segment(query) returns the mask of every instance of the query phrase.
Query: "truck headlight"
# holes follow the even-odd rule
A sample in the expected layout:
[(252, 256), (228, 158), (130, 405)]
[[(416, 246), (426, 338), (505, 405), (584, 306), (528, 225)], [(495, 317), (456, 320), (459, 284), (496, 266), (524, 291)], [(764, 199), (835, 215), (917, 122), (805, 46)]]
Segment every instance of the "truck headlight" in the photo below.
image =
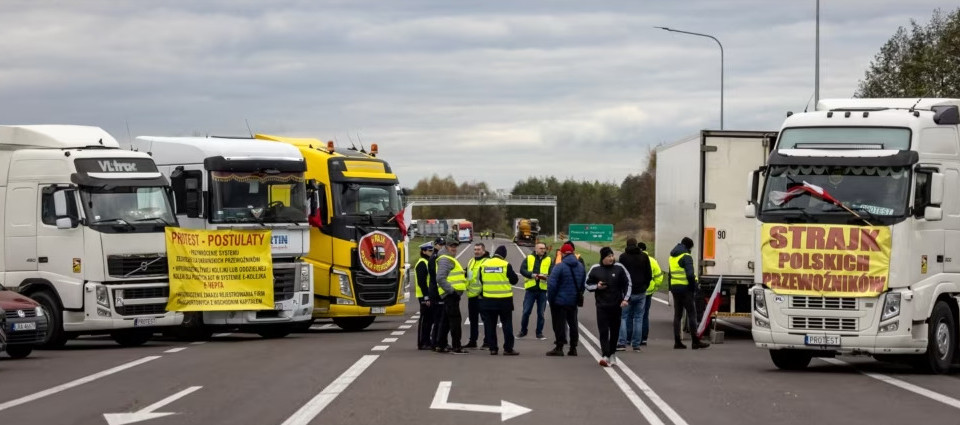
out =
[(105, 307), (109, 307), (109, 296), (108, 289), (103, 286), (96, 286), (96, 295), (97, 303)]
[(300, 291), (309, 291), (311, 283), (310, 274), (310, 269), (312, 266), (305, 264), (300, 267)]
[(883, 321), (896, 317), (900, 314), (901, 306), (901, 293), (888, 292), (885, 297), (882, 314), (880, 320)]
[(44, 311), (42, 307), (41, 306), (37, 306), (36, 308), (35, 306), (35, 313), (36, 317), (43, 317), (44, 315)]
[(346, 297), (353, 297), (352, 289), (350, 283), (349, 277), (345, 273), (337, 271), (333, 271), (338, 280), (340, 293)]
[(766, 305), (764, 292), (762, 288), (758, 288), (753, 291), (754, 297), (754, 305), (755, 311), (764, 317), (769, 317)]

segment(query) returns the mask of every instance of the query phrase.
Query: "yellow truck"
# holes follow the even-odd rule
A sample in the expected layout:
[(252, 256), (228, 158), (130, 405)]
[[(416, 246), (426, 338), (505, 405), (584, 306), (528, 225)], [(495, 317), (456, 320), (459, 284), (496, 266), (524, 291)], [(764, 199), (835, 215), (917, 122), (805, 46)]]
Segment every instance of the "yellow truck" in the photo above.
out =
[(319, 196), (314, 199), (310, 208), (310, 249), (305, 260), (314, 267), (314, 319), (329, 318), (342, 329), (350, 331), (362, 330), (374, 322), (377, 316), (399, 316), (405, 313), (405, 294), (402, 286), (404, 249), (402, 232), (395, 216), (402, 209), (397, 178), (386, 161), (376, 158), (377, 146), (372, 144), (370, 153), (349, 149), (337, 149), (332, 142), (325, 143), (317, 139), (287, 137), (258, 134), (254, 138), (290, 144), (299, 149), (307, 164), (306, 178), (317, 182)]

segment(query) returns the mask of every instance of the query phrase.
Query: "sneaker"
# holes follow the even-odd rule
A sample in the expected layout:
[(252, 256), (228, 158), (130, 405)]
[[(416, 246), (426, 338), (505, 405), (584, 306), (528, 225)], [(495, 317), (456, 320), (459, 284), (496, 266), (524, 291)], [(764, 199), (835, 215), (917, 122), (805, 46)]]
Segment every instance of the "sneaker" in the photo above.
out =
[(545, 356), (562, 356), (564, 355), (561, 347), (557, 347), (552, 350), (548, 351)]
[(484, 349), (488, 349), (490, 348), (488, 344), (487, 343), (483, 343), (480, 348)]
[(610, 359), (609, 362), (610, 366), (614, 366), (618, 363), (617, 361), (617, 357), (614, 355), (612, 355), (608, 358)]
[(647, 341), (642, 341), (640, 344), (640, 346), (645, 346), (647, 345)]
[(498, 349), (491, 349), (490, 351), (490, 355), (498, 355)]
[(640, 346), (636, 346), (632, 348), (633, 353), (634, 352), (638, 352), (637, 353), (641, 352), (641, 350)]
[(545, 340), (547, 339), (544, 335), (541, 334), (536, 336), (536, 338), (539, 340)]
[(503, 355), (506, 356), (515, 356), (519, 355), (519, 352), (512, 350), (506, 350), (505, 348)]
[(578, 355), (576, 347), (572, 347), (568, 350), (567, 355), (568, 356), (576, 356)]
[(686, 349), (687, 347), (683, 343), (679, 342), (675, 342), (674, 349)]
[(608, 357), (603, 357), (599, 360), (598, 364), (603, 367), (609, 367), (610, 365)]
[(472, 342), (469, 342), (461, 348), (468, 349), (476, 349), (477, 347), (477, 346), (476, 342)]
[(711, 344), (705, 341), (697, 341), (692, 344), (692, 349), (696, 350), (697, 349), (701, 349), (708, 348)]
[(528, 334), (525, 332), (521, 332), (516, 335), (516, 338), (523, 338)]
[(464, 350), (463, 348), (460, 348), (456, 349), (450, 350), (450, 353), (453, 354), (469, 354), (469, 352)]
[(618, 344), (616, 347), (616, 351), (624, 351), (626, 350), (626, 346), (622, 344)]
[(447, 353), (451, 351), (446, 347), (438, 347), (433, 350), (437, 353)]

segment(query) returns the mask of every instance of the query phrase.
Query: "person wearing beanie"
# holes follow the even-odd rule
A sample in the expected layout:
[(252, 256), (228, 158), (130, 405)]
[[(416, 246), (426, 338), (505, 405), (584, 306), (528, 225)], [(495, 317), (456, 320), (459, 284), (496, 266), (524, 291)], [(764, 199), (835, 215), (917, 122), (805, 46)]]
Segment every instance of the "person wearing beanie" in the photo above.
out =
[(547, 278), (553, 267), (553, 263), (546, 253), (546, 244), (538, 242), (533, 253), (527, 256), (519, 271), (525, 278), (524, 287), (525, 291), (520, 326), (520, 332), (516, 337), (521, 338), (527, 336), (529, 319), (535, 303), (537, 308), (536, 336), (537, 340), (544, 340), (543, 330), (545, 322), (544, 314), (547, 302)]
[(646, 302), (646, 292), (650, 284), (652, 275), (649, 257), (639, 248), (637, 239), (631, 237), (627, 239), (625, 252), (620, 255), (619, 261), (630, 273), (632, 288), (628, 306), (622, 310), (621, 323), (617, 347), (618, 352), (626, 349), (626, 344), (630, 343), (632, 350), (639, 353), (640, 349), (644, 311), (647, 307)]
[[(583, 264), (578, 260), (574, 254), (573, 246), (564, 244), (560, 250), (563, 256), (560, 264), (555, 266), (548, 278), (547, 289), (547, 297), (551, 310), (551, 317), (555, 338), (555, 348), (547, 352), (546, 356), (563, 356), (563, 347), (569, 342), (570, 346), (567, 356), (577, 356), (577, 348), (579, 340), (578, 317), (578, 306), (582, 305), (580, 301), (584, 291), (585, 271)], [(569, 331), (569, 340), (567, 336)]]
[[(479, 270), (484, 261), (489, 258), (489, 254), (486, 250), (485, 245), (481, 242), (474, 244), (473, 251), (474, 257), (468, 262), (467, 271), (467, 276), (468, 286), (467, 290), (468, 302), (469, 338), (468, 343), (463, 347), (473, 349), (477, 348), (477, 340), (479, 336), (479, 326), (481, 313), (479, 306), (479, 295), (481, 291), (479, 279)], [(487, 342), (484, 341), (483, 347), (486, 348)]]
[(481, 286), (480, 301), (481, 315), (484, 321), (485, 341), (488, 345), (491, 355), (497, 355), (499, 351), (497, 335), (498, 322), (502, 324), (502, 329), (504, 341), (503, 348), (503, 355), (512, 356), (520, 354), (514, 349), (513, 323), (512, 314), (514, 309), (513, 298), (513, 287), (520, 281), (512, 266), (506, 261), (507, 247), (502, 245), (497, 247), (492, 258), (486, 259), (480, 268), (479, 281)]
[(692, 340), (692, 349), (708, 348), (709, 343), (700, 340), (697, 334), (698, 322), (695, 305), (695, 296), (697, 288), (697, 281), (694, 269), (691, 253), (693, 242), (689, 237), (684, 237), (678, 245), (670, 252), (669, 267), (669, 288), (674, 300), (674, 313), (673, 328), (675, 340), (674, 349), (685, 349), (686, 347), (681, 340), (681, 324), (684, 313), (686, 313), (687, 321)]
[[(653, 296), (659, 289), (664, 279), (664, 274), (658, 262), (654, 257), (647, 254), (650, 262), (651, 270), (651, 281), (646, 293), (645, 309), (643, 309), (642, 328), (641, 340), (640, 345), (643, 346), (647, 345), (647, 341), (649, 334), (649, 313), (651, 309), (653, 300)], [(647, 253), (647, 246), (643, 242), (639, 242), (638, 247), (642, 252)]]
[(418, 321), (418, 350), (428, 350), (433, 349), (434, 345), (432, 338), (432, 332), (435, 322), (436, 297), (431, 296), (430, 286), (429, 269), (428, 263), (434, 252), (434, 247), (432, 242), (428, 242), (420, 245), (420, 257), (415, 264), (413, 271), (416, 295), (418, 299), (420, 307), (420, 317)]
[(587, 290), (595, 293), (595, 297), (600, 345), (602, 352), (602, 357), (599, 362), (600, 366), (608, 367), (616, 364), (616, 348), (619, 331), (622, 308), (628, 306), (632, 290), (632, 283), (630, 274), (624, 266), (616, 261), (613, 250), (607, 246), (600, 249), (601, 263), (591, 267), (587, 274), (586, 285)]
[(581, 256), (576, 251), (575, 246), (572, 241), (568, 240), (561, 245), (560, 249), (557, 250), (556, 256), (554, 261), (555, 265), (561, 263), (564, 254), (564, 250), (575, 255), (575, 257), (582, 265), (586, 265), (585, 264)]

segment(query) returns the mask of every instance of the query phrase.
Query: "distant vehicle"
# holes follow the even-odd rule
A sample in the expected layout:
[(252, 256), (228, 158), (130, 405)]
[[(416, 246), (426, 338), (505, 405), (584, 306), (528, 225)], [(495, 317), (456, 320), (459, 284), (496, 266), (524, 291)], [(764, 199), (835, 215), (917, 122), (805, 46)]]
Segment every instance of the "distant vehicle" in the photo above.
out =
[(16, 359), (28, 357), (36, 345), (42, 343), (45, 339), (49, 323), (44, 310), (36, 301), (9, 290), (0, 289), (0, 314), (3, 314), (5, 320), (0, 331), (0, 351), (2, 351), (4, 335), (6, 342), (6, 351), (9, 356)]
[(538, 219), (532, 218), (518, 218), (514, 220), (514, 243), (520, 246), (534, 246), (538, 239), (540, 228)]
[(458, 222), (453, 225), (451, 233), (455, 234), (457, 239), (462, 243), (473, 243), (473, 223), (469, 221), (463, 220)]
[(447, 235), (449, 228), (447, 221), (435, 219), (423, 219), (418, 221), (419, 233), (424, 236), (429, 237), (437, 237)]

